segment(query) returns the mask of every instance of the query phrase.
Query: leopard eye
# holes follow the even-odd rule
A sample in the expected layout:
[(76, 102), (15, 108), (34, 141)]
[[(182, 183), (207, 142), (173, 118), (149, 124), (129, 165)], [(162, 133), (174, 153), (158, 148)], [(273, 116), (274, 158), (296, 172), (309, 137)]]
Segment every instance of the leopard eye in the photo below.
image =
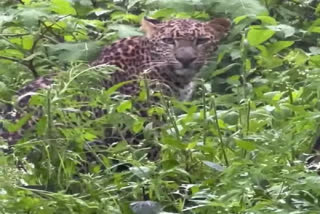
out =
[(174, 45), (175, 44), (175, 40), (172, 38), (163, 38), (162, 40), (164, 43)]
[(206, 43), (210, 41), (210, 39), (208, 38), (198, 38), (196, 42), (197, 42), (197, 45), (201, 45)]

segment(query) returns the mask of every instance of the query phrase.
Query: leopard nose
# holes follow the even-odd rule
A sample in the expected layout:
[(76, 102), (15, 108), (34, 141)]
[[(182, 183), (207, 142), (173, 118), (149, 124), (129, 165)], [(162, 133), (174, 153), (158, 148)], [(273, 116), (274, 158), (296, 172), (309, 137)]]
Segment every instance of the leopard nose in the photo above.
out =
[(176, 57), (176, 58), (183, 66), (185, 68), (189, 67), (189, 66), (192, 62), (196, 60), (196, 57), (194, 56), (190, 57)]
[(183, 66), (185, 68), (189, 67), (191, 63), (195, 61), (197, 57), (196, 51), (191, 47), (181, 47), (177, 49), (175, 55), (176, 60), (180, 62)]

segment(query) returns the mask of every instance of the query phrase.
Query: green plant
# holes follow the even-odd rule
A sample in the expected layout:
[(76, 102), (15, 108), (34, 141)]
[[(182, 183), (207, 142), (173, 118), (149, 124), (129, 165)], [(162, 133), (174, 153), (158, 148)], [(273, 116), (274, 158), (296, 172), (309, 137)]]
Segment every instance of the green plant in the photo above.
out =
[[(33, 107), (42, 107), (45, 113), (36, 126), (37, 135), (42, 137), (38, 142), (27, 136), (15, 146), (12, 154), (0, 154), (0, 213), (133, 213), (129, 206), (132, 202), (146, 200), (157, 201), (167, 213), (320, 213), (319, 197), (320, 176), (305, 169), (304, 154), (309, 153), (313, 139), (317, 133), (319, 121), (320, 75), (319, 23), (320, 5), (317, 1), (277, 0), (223, 1), (219, 0), (175, 1), (130, 0), (126, 1), (86, 0), (31, 0), (9, 1), (0, 2), (0, 112), (9, 103), (13, 103), (15, 91), (34, 77), (52, 73), (58, 73), (55, 83), (49, 90), (40, 91), (31, 101)], [(102, 76), (108, 75), (112, 68), (107, 67), (95, 73), (85, 64), (94, 58), (102, 44), (107, 44), (119, 37), (139, 35), (138, 22), (145, 15), (160, 19), (177, 18), (195, 18), (205, 20), (212, 16), (229, 16), (233, 21), (232, 32), (213, 58), (212, 62), (203, 72), (194, 101), (182, 103), (172, 99), (164, 99), (161, 104), (148, 108), (148, 114), (165, 118), (161, 125), (149, 118), (138, 117), (133, 103), (146, 98), (147, 90), (137, 98), (124, 97), (116, 92), (118, 85), (106, 90), (95, 87)], [(106, 126), (117, 127), (121, 131), (124, 126), (135, 134), (144, 136), (138, 145), (132, 145), (123, 140), (105, 151), (107, 155), (100, 155), (100, 164), (90, 164), (90, 174), (77, 174), (77, 165), (85, 160), (84, 143), (101, 137)], [(160, 158), (156, 161), (149, 161), (146, 156), (145, 145), (161, 145)], [(94, 120), (90, 119), (90, 108), (96, 107), (107, 109), (109, 114)], [(116, 167), (130, 163), (129, 170), (118, 172)], [(87, 106), (89, 111), (78, 111), (82, 106)], [(18, 162), (23, 163), (24, 169), (17, 169)], [(6, 148), (6, 141), (0, 141), (1, 148)], [(89, 98), (84, 101), (76, 100), (79, 96)], [(19, 128), (19, 124), (11, 124), (12, 129)], [(0, 121), (8, 123), (0, 114)], [(112, 160), (117, 160), (118, 164), (114, 165)], [(106, 169), (100, 172), (102, 166)]]

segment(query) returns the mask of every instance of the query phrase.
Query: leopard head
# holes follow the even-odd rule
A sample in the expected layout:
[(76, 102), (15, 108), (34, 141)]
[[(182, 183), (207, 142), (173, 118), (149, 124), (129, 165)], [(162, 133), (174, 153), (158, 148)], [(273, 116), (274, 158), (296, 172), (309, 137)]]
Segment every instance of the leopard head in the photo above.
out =
[(218, 43), (223, 37), (225, 37), (230, 27), (230, 20), (222, 18), (217, 18), (207, 22), (202, 22), (190, 19), (177, 19), (166, 21), (161, 21), (145, 18), (143, 18), (141, 27), (149, 41), (152, 43), (152, 51), (151, 49), (152, 60), (156, 63), (164, 65), (177, 76), (181, 76), (192, 79), (197, 74), (201, 68), (208, 60), (214, 50), (216, 50)]

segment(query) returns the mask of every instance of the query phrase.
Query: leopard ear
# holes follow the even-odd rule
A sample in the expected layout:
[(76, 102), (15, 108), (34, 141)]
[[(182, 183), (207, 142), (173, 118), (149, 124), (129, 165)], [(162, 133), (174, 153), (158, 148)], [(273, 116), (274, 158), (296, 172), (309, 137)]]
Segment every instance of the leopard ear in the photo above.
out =
[(210, 28), (214, 30), (216, 38), (217, 42), (218, 41), (225, 37), (229, 31), (231, 26), (231, 23), (229, 19), (221, 18), (216, 18), (208, 22), (207, 23), (207, 24)]
[(149, 38), (153, 35), (157, 28), (157, 24), (159, 24), (162, 22), (158, 20), (145, 17), (144, 17), (141, 22), (141, 26), (140, 29), (145, 32), (147, 38)]

